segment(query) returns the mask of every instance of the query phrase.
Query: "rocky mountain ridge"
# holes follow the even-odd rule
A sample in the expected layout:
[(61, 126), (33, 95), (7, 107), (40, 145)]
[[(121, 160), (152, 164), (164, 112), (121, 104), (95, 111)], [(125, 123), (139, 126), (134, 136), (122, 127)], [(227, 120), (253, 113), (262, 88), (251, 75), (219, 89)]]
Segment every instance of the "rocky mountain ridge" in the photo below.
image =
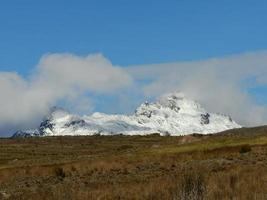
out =
[(234, 121), (229, 116), (220, 114), (210, 113), (205, 110), (200, 104), (187, 98), (181, 93), (175, 93), (165, 94), (155, 102), (150, 103), (146, 102), (142, 104), (138, 107), (133, 115), (110, 115), (97, 112), (89, 116), (80, 116), (72, 114), (61, 109), (52, 109), (51, 113), (42, 121), (37, 129), (21, 130), (16, 132), (13, 136), (16, 137), (41, 136), (54, 136), (69, 135), (73, 136), (78, 135), (94, 135), (98, 134), (103, 135), (113, 135), (117, 134), (132, 135), (144, 135), (156, 133), (163, 135), (170, 135), (174, 136), (181, 135), (185, 135), (195, 133), (206, 134), (211, 133), (215, 133), (230, 129), (238, 128), (242, 127)]

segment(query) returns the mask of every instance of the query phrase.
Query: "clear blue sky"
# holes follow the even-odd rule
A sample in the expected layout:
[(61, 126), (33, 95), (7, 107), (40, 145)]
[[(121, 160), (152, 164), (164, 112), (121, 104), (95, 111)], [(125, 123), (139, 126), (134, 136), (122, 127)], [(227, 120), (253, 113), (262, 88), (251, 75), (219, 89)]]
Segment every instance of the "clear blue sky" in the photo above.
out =
[(115, 64), (123, 66), (150, 63), (155, 63), (186, 60), (196, 60), (258, 50), (267, 49), (267, 0), (261, 0), (172, 0), (137, 0), (133, 1), (119, 0), (47, 0), (43, 1), (31, 0), (2, 0), (0, 4), (0, 71), (16, 71), (25, 75), (35, 66), (42, 55), (49, 52), (69, 52), (81, 55), (85, 55), (90, 53), (101, 52)]

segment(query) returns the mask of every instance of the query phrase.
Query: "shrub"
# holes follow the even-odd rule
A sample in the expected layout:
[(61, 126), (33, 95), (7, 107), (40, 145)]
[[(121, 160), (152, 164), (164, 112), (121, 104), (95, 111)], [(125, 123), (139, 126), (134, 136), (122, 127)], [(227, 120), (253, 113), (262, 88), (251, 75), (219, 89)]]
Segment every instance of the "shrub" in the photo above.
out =
[(183, 171), (181, 175), (181, 179), (177, 186), (176, 190), (178, 191), (174, 192), (175, 195), (174, 199), (189, 200), (203, 200), (206, 194), (206, 185), (205, 180), (203, 174), (202, 176), (203, 170), (202, 172), (199, 170), (185, 170), (187, 171)]
[(239, 151), (239, 153), (243, 154), (244, 153), (250, 152), (251, 151), (251, 147), (248, 145), (245, 145), (241, 146), (241, 147)]
[(63, 168), (61, 167), (57, 167), (55, 170), (55, 175), (61, 179), (64, 179), (66, 176), (66, 174)]

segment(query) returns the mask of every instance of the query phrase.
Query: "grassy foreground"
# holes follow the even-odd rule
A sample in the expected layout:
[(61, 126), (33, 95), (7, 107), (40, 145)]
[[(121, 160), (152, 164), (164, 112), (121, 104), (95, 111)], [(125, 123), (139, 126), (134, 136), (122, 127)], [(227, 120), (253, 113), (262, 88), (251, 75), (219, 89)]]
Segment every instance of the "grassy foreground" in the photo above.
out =
[(176, 137), (161, 137), (157, 135), (145, 136), (102, 136), (80, 137), (61, 137), (6, 139), (0, 139), (0, 199), (36, 199), (40, 200), (47, 199), (62, 199), (66, 200), (71, 199), (180, 199), (267, 199), (267, 127), (260, 127), (256, 128), (246, 128), (228, 131), (214, 135), (195, 135)]

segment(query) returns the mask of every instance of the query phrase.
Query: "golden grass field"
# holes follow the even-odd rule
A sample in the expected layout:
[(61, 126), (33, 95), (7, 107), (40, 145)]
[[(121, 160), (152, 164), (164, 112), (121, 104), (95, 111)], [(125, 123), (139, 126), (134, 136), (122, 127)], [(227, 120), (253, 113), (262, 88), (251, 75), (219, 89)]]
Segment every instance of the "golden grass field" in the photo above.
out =
[(148, 136), (109, 136), (65, 137), (25, 138), (0, 139), (0, 199), (50, 200), (95, 199), (168, 199), (172, 200), (185, 199), (191, 200), (204, 199), (252, 199), (267, 199), (267, 127), (258, 127), (256, 128), (245, 128), (228, 131), (214, 135), (194, 135), (174, 137), (154, 135)]

